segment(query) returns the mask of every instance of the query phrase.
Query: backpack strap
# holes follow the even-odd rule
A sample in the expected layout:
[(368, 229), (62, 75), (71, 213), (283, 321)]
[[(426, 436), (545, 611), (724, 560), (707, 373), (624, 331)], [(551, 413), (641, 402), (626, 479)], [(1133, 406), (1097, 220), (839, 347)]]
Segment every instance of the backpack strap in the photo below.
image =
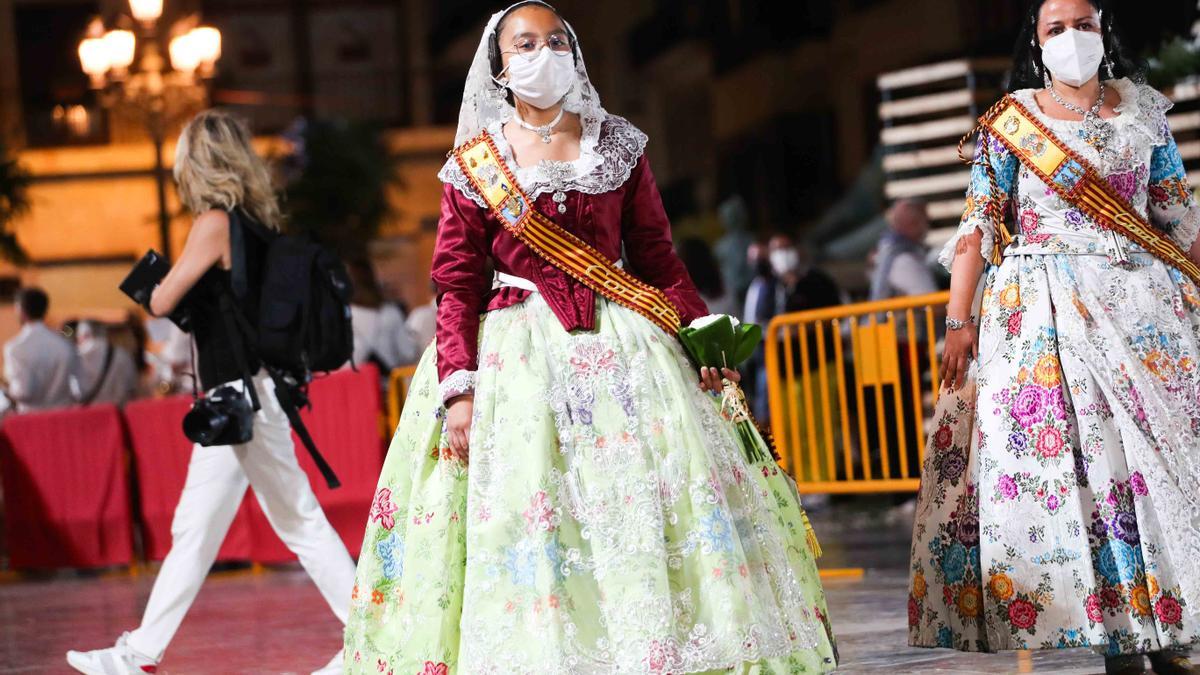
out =
[(239, 207), (227, 211), (230, 223), (231, 262), (231, 284), (235, 298), (240, 299), (245, 298), (249, 290), (248, 271), (246, 261), (247, 254), (246, 237), (252, 235), (263, 241), (269, 243), (277, 234), (263, 226), (247, 214)]
[(275, 385), (276, 396), (292, 427), (306, 449), (330, 489), (337, 489), (342, 485), (333, 470), (318, 450), (299, 412), (300, 408), (308, 406), (309, 402), (302, 387), (291, 381), (280, 371), (268, 366), (267, 370)]

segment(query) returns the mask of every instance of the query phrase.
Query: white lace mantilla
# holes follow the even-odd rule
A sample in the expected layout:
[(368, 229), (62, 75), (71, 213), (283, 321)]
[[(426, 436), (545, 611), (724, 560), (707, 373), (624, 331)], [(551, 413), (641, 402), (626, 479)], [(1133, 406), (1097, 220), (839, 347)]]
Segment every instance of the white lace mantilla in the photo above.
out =
[[(649, 137), (623, 117), (614, 115), (600, 116), (586, 114), (581, 117), (582, 129), (580, 157), (572, 161), (544, 161), (530, 167), (519, 167), (515, 161), (512, 149), (504, 135), (502, 121), (493, 122), (488, 129), (506, 163), (513, 171), (520, 187), (532, 199), (553, 191), (575, 191), (587, 194), (601, 194), (618, 189), (627, 181), (644, 152)], [(458, 165), (455, 159), (450, 157), (437, 175), (440, 180), (455, 187), (459, 192), (483, 208), (487, 206)]]

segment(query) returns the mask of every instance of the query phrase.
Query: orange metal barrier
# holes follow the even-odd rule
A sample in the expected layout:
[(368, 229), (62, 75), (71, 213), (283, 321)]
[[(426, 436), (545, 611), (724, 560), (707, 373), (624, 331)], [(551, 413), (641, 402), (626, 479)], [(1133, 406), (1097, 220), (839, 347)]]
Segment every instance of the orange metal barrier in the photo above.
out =
[[(772, 320), (766, 329), (765, 350), (772, 432), (785, 469), (791, 473), (803, 493), (856, 493), (916, 491), (924, 451), (926, 421), (940, 385), (938, 378), (937, 328), (950, 293), (940, 293), (781, 315)], [(909, 437), (915, 422), (916, 456), (910, 460)]]
[(404, 402), (407, 398), (409, 386), (417, 368), (416, 364), (393, 369), (389, 375), (387, 398), (387, 422), (390, 428), (385, 437), (390, 437), (398, 426)]

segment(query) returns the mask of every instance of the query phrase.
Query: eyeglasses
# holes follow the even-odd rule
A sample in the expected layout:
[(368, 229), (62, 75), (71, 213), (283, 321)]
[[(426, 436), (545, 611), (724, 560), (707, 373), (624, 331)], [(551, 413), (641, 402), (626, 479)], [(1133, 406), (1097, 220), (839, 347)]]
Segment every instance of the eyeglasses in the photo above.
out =
[(556, 33), (544, 38), (533, 36), (518, 37), (513, 43), (512, 49), (505, 52), (529, 58), (536, 56), (543, 47), (549, 47), (552, 52), (561, 55), (569, 54), (571, 50), (571, 44), (567, 35), (560, 33)]

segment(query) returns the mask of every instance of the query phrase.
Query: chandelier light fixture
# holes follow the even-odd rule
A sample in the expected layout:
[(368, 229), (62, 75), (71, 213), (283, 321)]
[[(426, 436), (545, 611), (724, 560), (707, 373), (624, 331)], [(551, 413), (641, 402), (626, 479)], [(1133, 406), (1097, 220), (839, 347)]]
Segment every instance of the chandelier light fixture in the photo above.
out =
[(164, 0), (129, 0), (130, 17), (120, 17), (115, 27), (108, 30), (100, 19), (93, 20), (78, 48), (81, 69), (87, 75), (101, 105), (108, 110), (120, 110), (141, 120), (155, 147), (155, 176), (158, 195), (160, 244), (164, 257), (171, 259), (170, 216), (166, 200), (166, 175), (163, 157), (163, 147), (168, 129), (207, 106), (209, 83), (214, 76), (222, 48), (221, 34), (215, 27), (201, 25), (197, 15), (186, 16), (163, 28)]

